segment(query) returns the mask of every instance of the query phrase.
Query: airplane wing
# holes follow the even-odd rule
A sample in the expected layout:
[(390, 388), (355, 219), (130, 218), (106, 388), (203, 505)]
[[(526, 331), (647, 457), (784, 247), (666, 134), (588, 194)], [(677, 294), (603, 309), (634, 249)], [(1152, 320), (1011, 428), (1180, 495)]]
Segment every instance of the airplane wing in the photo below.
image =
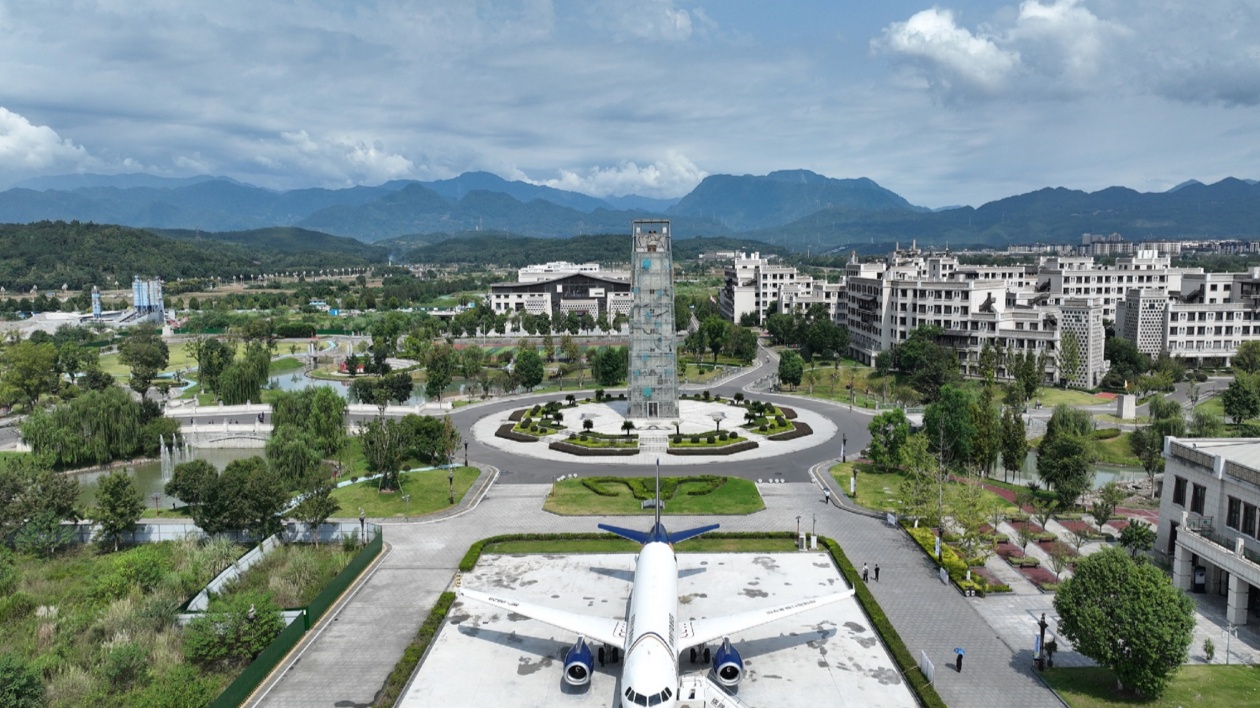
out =
[(782, 605), (729, 616), (683, 621), (679, 628), (679, 651), (720, 639), (765, 624), (808, 611), (852, 597), (855, 591), (849, 590), (845, 592), (812, 598)]
[(550, 625), (582, 636), (592, 641), (596, 641), (623, 648), (626, 640), (626, 621), (585, 615), (533, 604), (520, 602), (516, 600), (460, 587), (457, 591), (458, 595), (511, 612), (526, 616)]

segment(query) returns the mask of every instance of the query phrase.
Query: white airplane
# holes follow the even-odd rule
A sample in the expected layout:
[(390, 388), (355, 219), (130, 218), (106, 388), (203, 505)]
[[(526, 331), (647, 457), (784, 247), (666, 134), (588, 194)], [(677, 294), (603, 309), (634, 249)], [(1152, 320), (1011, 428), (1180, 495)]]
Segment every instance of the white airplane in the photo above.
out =
[(655, 523), (649, 533), (602, 524), (597, 527), (643, 545), (637, 557), (628, 615), (624, 620), (595, 617), (518, 601), (459, 586), (459, 595), (578, 634), (578, 640), (564, 657), (564, 681), (574, 687), (589, 684), (594, 667), (594, 658), (586, 640), (600, 641), (610, 649), (598, 648), (600, 662), (617, 660), (619, 651), (624, 651), (621, 707), (654, 706), (673, 708), (680, 697), (680, 653), (688, 649), (692, 664), (700, 657), (708, 664), (710, 651), (705, 644), (721, 639), (721, 645), (712, 655), (713, 678), (726, 689), (734, 688), (744, 676), (743, 659), (728, 639), (730, 635), (852, 597), (854, 590), (807, 599), (783, 605), (725, 617), (680, 621), (677, 589), (678, 566), (673, 544), (719, 528), (718, 523), (669, 534), (660, 520), (660, 486), (658, 466)]

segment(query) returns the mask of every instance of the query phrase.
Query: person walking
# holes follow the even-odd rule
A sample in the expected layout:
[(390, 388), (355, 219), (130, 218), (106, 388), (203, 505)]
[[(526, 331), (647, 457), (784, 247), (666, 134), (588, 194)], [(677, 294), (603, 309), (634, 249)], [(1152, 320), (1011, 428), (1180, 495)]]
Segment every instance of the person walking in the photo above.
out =
[(831, 491), (829, 486), (824, 486), (824, 501), (827, 505), (831, 505), (830, 504)]
[(878, 563), (874, 567), (874, 575), (876, 582), (879, 582), (880, 570)]
[(869, 570), (868, 566), (865, 562), (862, 569), (862, 579), (864, 583), (869, 582), (868, 577), (869, 579)]

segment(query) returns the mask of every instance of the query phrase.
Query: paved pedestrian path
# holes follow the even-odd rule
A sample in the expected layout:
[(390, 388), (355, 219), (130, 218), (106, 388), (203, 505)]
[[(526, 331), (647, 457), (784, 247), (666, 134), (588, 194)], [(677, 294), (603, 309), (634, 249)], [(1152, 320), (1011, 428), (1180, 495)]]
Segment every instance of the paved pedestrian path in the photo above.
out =
[[(268, 706), (368, 706), (442, 590), (446, 589), (465, 551), (473, 541), (495, 534), (588, 531), (604, 518), (596, 517), (559, 517), (540, 510), (550, 485), (543, 484), (493, 485), (474, 510), (445, 519), (413, 523), (384, 523), (389, 552), (348, 602), (325, 620), (319, 634), (284, 668), (282, 677), (258, 702)], [(936, 666), (936, 688), (951, 706), (1005, 705), (1060, 706), (1056, 697), (1032, 674), (1030, 650), (1012, 648), (980, 614), (988, 608), (962, 597), (952, 586), (940, 583), (935, 566), (905, 534), (877, 519), (851, 513), (826, 503), (815, 484), (763, 484), (766, 511), (744, 516), (718, 518), (725, 531), (783, 530), (810, 530), (815, 523), (818, 533), (838, 540), (854, 564), (881, 565), (881, 582), (870, 581), (871, 590), (915, 657), (924, 652)], [(671, 527), (712, 522), (714, 517), (670, 517)], [(954, 647), (967, 651), (963, 673), (953, 671)], [(1011, 632), (1031, 637), (1032, 630), (1011, 618)]]

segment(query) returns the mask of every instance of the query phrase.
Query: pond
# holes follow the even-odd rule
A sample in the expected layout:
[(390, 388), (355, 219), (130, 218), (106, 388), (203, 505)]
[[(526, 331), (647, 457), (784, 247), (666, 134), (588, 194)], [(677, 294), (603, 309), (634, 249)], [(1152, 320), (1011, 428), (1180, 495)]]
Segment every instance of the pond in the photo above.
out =
[[(1147, 475), (1142, 467), (1133, 467), (1096, 464), (1094, 480), (1092, 488), (1097, 489), (1110, 482), (1127, 482), (1145, 480)], [(1037, 455), (1036, 451), (1030, 451), (1025, 459), (1024, 463), (1016, 478), (1009, 480), (1014, 483), (1021, 484), (1032, 481), (1041, 481), (1037, 471)], [(996, 478), (1004, 478), (999, 464), (999, 472), (993, 476)]]
[[(297, 391), (316, 386), (323, 386), (331, 388), (344, 398), (349, 398), (349, 380), (343, 381), (339, 380), (335, 381), (312, 378), (299, 371), (274, 375), (268, 378), (267, 389), (287, 391)], [(407, 405), (423, 405), (427, 401), (423, 384), (417, 382), (412, 397), (408, 400)], [(453, 382), (445, 388), (444, 393), (453, 394), (462, 394), (465, 385), (461, 382)]]
[(152, 494), (162, 495), (158, 503), (163, 509), (169, 509), (177, 500), (165, 494), (163, 488), (170, 478), (174, 465), (194, 459), (204, 459), (222, 471), (230, 461), (263, 454), (263, 449), (223, 448), (219, 449), (190, 449), (185, 452), (168, 453), (164, 460), (145, 463), (107, 470), (79, 473), (75, 475), (80, 484), (79, 503), (84, 507), (94, 505), (98, 478), (117, 469), (124, 469), (131, 473), (145, 501), (146, 506), (153, 506)]

